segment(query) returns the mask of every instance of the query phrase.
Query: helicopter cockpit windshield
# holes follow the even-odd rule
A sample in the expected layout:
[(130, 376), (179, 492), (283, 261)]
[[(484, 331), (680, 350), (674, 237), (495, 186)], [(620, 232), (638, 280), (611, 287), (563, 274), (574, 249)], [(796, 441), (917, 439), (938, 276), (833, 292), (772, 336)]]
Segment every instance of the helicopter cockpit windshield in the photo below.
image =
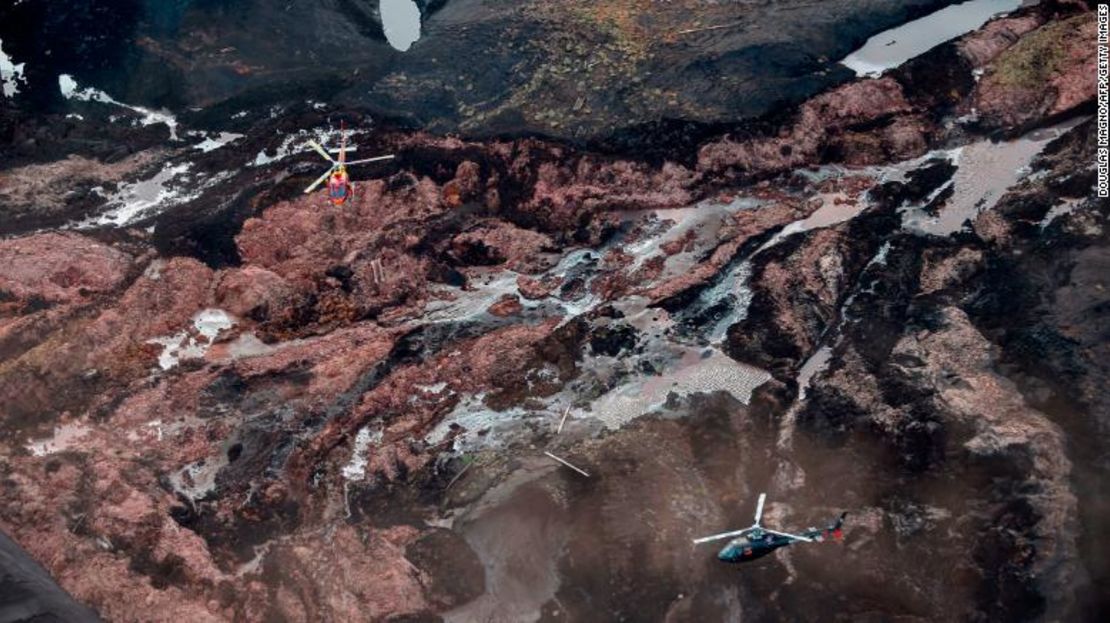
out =
[(330, 198), (334, 200), (341, 200), (346, 198), (347, 192), (347, 186), (341, 179), (333, 179), (328, 186), (328, 193)]

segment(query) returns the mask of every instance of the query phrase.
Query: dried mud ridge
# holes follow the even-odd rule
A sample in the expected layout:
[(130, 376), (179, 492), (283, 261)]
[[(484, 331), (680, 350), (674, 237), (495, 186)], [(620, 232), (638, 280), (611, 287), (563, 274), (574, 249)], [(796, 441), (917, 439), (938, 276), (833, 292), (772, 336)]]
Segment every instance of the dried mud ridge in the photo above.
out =
[[(1106, 508), (1108, 244), (1106, 203), (1094, 198), (1090, 12), (1080, 3), (1047, 2), (1000, 19), (878, 78), (855, 80), (820, 93), (773, 121), (704, 140), (695, 150), (645, 161), (534, 139), (470, 141), (376, 125), (353, 109), (290, 108), (274, 119), (243, 118), (221, 129), (243, 136), (208, 153), (166, 140), (165, 127), (111, 123), (101, 104), (70, 103), (84, 121), (2, 109), (0, 135), (14, 146), (2, 182), (5, 237), (0, 240), (0, 526), (79, 601), (112, 621), (827, 620), (1095, 620), (1107, 611)], [(739, 569), (718, 564), (689, 538), (746, 522), (758, 491), (771, 491), (768, 520), (787, 526), (817, 524), (841, 509), (853, 512), (847, 543), (792, 550)], [(304, 127), (326, 133), (342, 119), (357, 129), (360, 152), (396, 151), (395, 163), (362, 172), (352, 201), (337, 209), (298, 192), (318, 172), (315, 160), (293, 153)], [(174, 166), (185, 171), (147, 211), (126, 212), (126, 190)], [(585, 479), (543, 457), (546, 449), (590, 472)], [(33, 180), (48, 182), (53, 193), (27, 192)]]

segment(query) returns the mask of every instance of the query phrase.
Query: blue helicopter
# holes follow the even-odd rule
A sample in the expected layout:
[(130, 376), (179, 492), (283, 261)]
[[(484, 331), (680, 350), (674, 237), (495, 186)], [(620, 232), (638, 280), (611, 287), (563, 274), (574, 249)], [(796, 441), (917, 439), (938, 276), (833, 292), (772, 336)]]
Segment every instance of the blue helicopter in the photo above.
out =
[(700, 544), (728, 538), (733, 538), (716, 556), (720, 561), (730, 563), (746, 562), (760, 558), (779, 548), (799, 542), (822, 542), (828, 540), (843, 540), (842, 525), (848, 513), (844, 512), (825, 529), (810, 528), (800, 534), (792, 534), (769, 529), (761, 526), (761, 518), (766, 497), (766, 493), (761, 493), (758, 500), (754, 524), (747, 528), (694, 539), (694, 544)]

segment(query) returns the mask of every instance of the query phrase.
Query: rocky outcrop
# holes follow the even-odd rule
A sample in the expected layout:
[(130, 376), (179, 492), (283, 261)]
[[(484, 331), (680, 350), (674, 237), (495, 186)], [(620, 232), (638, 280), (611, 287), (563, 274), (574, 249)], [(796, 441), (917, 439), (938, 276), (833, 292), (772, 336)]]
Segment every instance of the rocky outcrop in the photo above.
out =
[(0, 290), (5, 311), (16, 316), (22, 310), (86, 302), (99, 295), (116, 291), (126, 280), (133, 261), (131, 256), (115, 248), (75, 234), (46, 233), (38, 235), (0, 241), (0, 261), (5, 267), (0, 277)]
[(1093, 99), (1095, 86), (1090, 79), (1095, 69), (1095, 57), (1091, 53), (1095, 38), (1095, 22), (1090, 14), (1081, 14), (1062, 21), (1049, 23), (1029, 33), (995, 57), (984, 69), (984, 73), (975, 91), (973, 104), (986, 127), (993, 128), (1023, 128), (1073, 109)]
[(932, 128), (927, 118), (908, 115), (914, 111), (905, 98), (899, 83), (889, 76), (878, 79), (863, 79), (834, 89), (803, 104), (793, 121), (785, 125), (778, 136), (745, 140), (729, 138), (707, 144), (698, 151), (698, 170), (713, 174), (727, 174), (760, 177), (819, 162), (829, 153), (836, 153), (836, 160), (856, 164), (867, 164), (887, 160), (899, 160), (919, 155), (925, 151)]

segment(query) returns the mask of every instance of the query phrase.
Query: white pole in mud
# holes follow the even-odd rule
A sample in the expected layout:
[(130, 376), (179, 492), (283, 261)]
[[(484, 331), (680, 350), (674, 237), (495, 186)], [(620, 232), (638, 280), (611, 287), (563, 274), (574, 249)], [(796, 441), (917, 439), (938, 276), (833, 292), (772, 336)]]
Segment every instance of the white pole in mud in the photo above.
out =
[(676, 32), (677, 35), (683, 35), (728, 28), (740, 25), (744, 23), (739, 21), (730, 23), (696, 28), (683, 29)]
[(550, 458), (577, 472), (586, 477), (590, 476), (587, 472), (575, 466), (563, 459), (545, 450), (544, 454)]
[(557, 429), (557, 434), (561, 434), (563, 428), (570, 411), (572, 405), (568, 405), (565, 410)]

